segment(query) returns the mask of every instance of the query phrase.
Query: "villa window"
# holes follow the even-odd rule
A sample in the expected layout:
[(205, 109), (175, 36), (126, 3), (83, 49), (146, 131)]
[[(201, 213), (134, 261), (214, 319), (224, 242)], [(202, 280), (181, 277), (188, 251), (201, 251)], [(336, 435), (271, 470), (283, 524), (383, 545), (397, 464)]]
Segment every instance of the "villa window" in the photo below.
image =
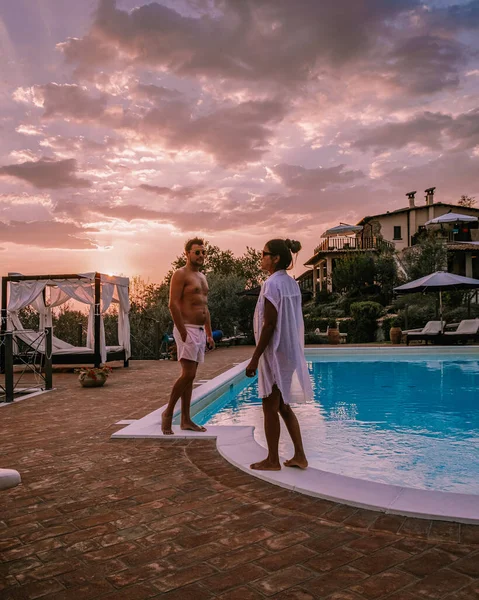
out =
[(394, 226), (394, 230), (393, 239), (396, 240), (400, 240), (402, 239), (401, 230), (401, 226)]

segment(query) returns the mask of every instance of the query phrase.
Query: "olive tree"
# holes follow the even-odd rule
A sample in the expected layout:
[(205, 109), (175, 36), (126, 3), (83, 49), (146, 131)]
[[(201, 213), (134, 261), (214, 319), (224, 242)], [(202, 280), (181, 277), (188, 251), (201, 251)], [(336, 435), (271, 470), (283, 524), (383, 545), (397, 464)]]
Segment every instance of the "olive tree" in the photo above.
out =
[(413, 280), (443, 269), (447, 268), (447, 249), (445, 243), (431, 232), (421, 238), (418, 244), (404, 251), (402, 261), (409, 280)]

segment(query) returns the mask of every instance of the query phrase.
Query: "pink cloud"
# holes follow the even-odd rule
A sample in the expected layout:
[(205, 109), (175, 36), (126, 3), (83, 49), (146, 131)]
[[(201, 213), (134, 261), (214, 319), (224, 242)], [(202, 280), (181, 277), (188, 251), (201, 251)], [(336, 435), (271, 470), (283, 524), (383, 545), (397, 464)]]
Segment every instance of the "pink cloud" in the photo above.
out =
[(147, 184), (143, 184), (139, 186), (139, 188), (152, 193), (158, 196), (178, 200), (185, 200), (193, 197), (202, 190), (202, 186), (190, 187), (182, 187), (177, 189), (173, 189), (168, 187), (155, 186)]
[(87, 237), (97, 231), (80, 227), (72, 223), (67, 223), (55, 221), (31, 221), (27, 222), (17, 221), (12, 221), (8, 223), (0, 222), (0, 235), (3, 242), (10, 242), (15, 244), (33, 246), (44, 248), (79, 249), (83, 250), (88, 249), (93, 249), (98, 246)]
[(325, 168), (307, 169), (303, 167), (295, 165), (282, 164), (274, 167), (273, 170), (281, 179), (284, 184), (290, 189), (300, 191), (305, 191), (318, 192), (323, 188), (338, 184), (342, 184), (349, 183), (359, 178), (364, 178), (364, 173), (360, 170), (348, 170), (343, 163), (333, 167)]
[(107, 110), (107, 97), (104, 93), (99, 97), (92, 97), (86, 89), (75, 85), (48, 84), (34, 88), (37, 99), (45, 109), (43, 118), (67, 118), (80, 122), (93, 123), (102, 127), (108, 126), (120, 133), (132, 132), (138, 136), (141, 141), (162, 143), (172, 150), (200, 150), (213, 156), (221, 165), (231, 165), (258, 161), (268, 150), (274, 131), (274, 126), (281, 122), (287, 112), (287, 105), (277, 100), (248, 101), (224, 107), (214, 108), (203, 114), (199, 112), (192, 101), (178, 100), (176, 92), (169, 94), (164, 91), (147, 89), (147, 94), (153, 94), (158, 104), (142, 115), (122, 107), (114, 111)]
[(86, 88), (75, 84), (65, 84), (49, 83), (49, 84), (38, 86), (34, 86), (34, 96), (36, 104), (43, 106), (45, 110), (43, 114), (43, 118), (56, 118), (61, 117), (72, 118), (81, 121), (100, 119), (103, 115), (107, 104), (107, 98), (105, 94), (95, 97), (91, 96)]
[(445, 89), (458, 87), (461, 68), (465, 65), (468, 59), (467, 48), (456, 40), (441, 36), (425, 34), (421, 35), (411, 36), (399, 41), (391, 52), (387, 54), (384, 61), (378, 61), (378, 67), (384, 81), (407, 93), (418, 95), (430, 95)]
[(0, 167), (0, 177), (4, 176), (13, 177), (25, 181), (38, 188), (63, 188), (67, 187), (78, 188), (85, 188), (91, 185), (90, 181), (76, 177), (77, 166), (76, 159), (71, 159), (56, 161), (44, 158), (37, 161), (32, 161)]
[(453, 116), (447, 114), (426, 112), (414, 116), (410, 119), (402, 122), (388, 123), (364, 131), (352, 145), (361, 150), (373, 149), (379, 152), (383, 150), (404, 148), (410, 144), (417, 144), (432, 150), (441, 150), (446, 147), (462, 150), (473, 148), (479, 144), (479, 107), (466, 113)]
[(314, 78), (315, 73), (328, 65), (337, 67), (368, 53), (373, 39), (381, 33), (389, 32), (388, 21), (401, 14), (418, 6), (417, 0), (397, 0), (393, 3), (376, 0), (365, 2), (352, 2), (328, 0), (313, 2), (307, 0), (244, 0), (240, 3), (233, 0), (224, 0), (216, 3), (214, 15), (207, 11), (199, 18), (183, 15), (168, 7), (155, 3), (140, 6), (129, 13), (117, 8), (115, 0), (100, 0), (94, 24), (90, 33), (80, 40), (72, 38), (60, 46), (68, 60), (85, 69), (91, 61), (97, 65), (120, 59), (129, 64), (139, 64), (170, 71), (182, 76), (215, 77), (248, 81), (274, 81), (289, 85), (298, 81)]

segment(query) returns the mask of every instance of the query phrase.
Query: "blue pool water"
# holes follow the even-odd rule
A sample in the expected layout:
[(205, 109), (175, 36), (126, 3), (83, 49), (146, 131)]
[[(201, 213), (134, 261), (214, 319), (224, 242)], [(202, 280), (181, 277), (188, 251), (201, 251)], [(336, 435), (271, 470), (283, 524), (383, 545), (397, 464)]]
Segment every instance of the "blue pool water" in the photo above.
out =
[[(302, 431), (304, 443), (311, 466), (352, 477), (416, 488), (479, 494), (479, 355), (463, 354), (441, 356), (427, 355), (360, 356), (344, 355), (315, 357), (308, 364), (315, 396), (313, 401), (295, 407)], [(257, 381), (246, 378), (194, 417), (199, 423), (213, 425), (255, 425), (255, 439), (266, 448), (262, 418), (261, 401), (258, 397)], [(282, 456), (292, 455), (292, 444), (282, 423), (280, 449)]]

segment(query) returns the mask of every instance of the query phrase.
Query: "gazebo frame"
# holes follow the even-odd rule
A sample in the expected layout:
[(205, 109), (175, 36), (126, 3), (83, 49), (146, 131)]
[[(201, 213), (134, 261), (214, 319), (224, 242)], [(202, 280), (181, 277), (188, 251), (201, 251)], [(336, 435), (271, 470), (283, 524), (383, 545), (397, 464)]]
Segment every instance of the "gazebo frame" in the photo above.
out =
[[(94, 282), (94, 349), (93, 353), (52, 354), (52, 360), (53, 364), (60, 365), (72, 364), (77, 365), (93, 365), (98, 368), (101, 363), (100, 335), (101, 321), (101, 273), (95, 271)], [(0, 330), (3, 335), (7, 330), (7, 308), (8, 284), (11, 282), (74, 279), (82, 280), (85, 278), (78, 274), (55, 275), (10, 275), (2, 278), (1, 326)], [(129, 366), (129, 359), (126, 359), (125, 350), (118, 351), (109, 351), (107, 355), (107, 361), (112, 361), (123, 360), (125, 368)], [(0, 345), (1, 354), (0, 357), (0, 366), (3, 372), (5, 365), (5, 353)]]

